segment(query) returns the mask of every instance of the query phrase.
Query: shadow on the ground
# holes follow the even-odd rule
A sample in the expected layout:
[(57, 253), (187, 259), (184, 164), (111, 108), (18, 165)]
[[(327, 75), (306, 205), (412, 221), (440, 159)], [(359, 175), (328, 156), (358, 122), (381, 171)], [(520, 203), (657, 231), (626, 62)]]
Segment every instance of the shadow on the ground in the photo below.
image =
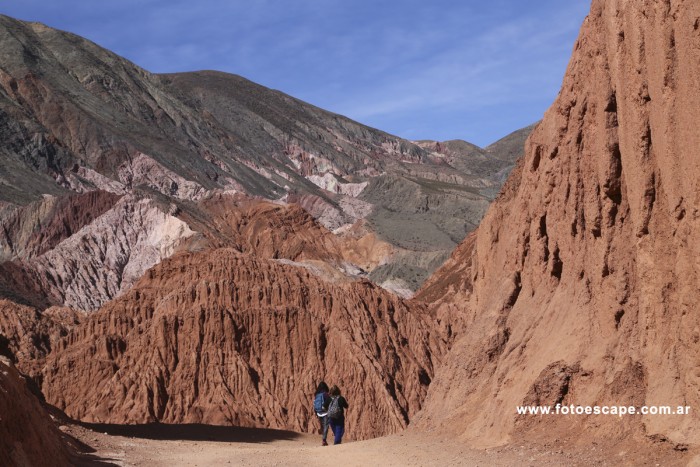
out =
[(80, 454), (75, 456), (72, 460), (72, 464), (77, 467), (117, 467), (120, 465), (117, 460), (110, 458), (103, 458), (90, 454)]
[(138, 425), (94, 424), (86, 423), (79, 423), (85, 428), (114, 436), (130, 437), (157, 440), (178, 440), (251, 443), (265, 443), (283, 440), (292, 440), (301, 436), (298, 432), (270, 429), (206, 425), (202, 424), (161, 424), (157, 423)]

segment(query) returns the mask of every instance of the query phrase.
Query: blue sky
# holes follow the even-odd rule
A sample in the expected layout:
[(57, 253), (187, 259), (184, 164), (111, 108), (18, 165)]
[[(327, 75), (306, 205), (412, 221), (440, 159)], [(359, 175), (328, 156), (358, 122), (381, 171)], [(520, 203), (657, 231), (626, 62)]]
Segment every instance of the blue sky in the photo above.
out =
[(589, 0), (539, 0), (531, 3), (520, 0), (459, 1), (393, 0), (130, 0), (108, 1), (84, 0), (5, 0), (0, 7), (1, 13), (22, 19), (37, 21), (84, 36), (153, 72), (168, 72), (213, 69), (234, 73), (374, 127), (410, 139), (462, 139), (484, 146), (515, 130), (540, 119), (557, 94), (581, 23), (589, 10)]

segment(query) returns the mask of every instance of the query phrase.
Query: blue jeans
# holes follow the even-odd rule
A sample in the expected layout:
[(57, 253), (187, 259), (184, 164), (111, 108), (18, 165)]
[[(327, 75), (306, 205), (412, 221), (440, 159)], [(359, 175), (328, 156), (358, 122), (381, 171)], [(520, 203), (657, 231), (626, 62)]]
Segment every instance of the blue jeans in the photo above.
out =
[(344, 420), (336, 420), (330, 419), (330, 427), (333, 433), (334, 437), (334, 444), (341, 444), (345, 429), (344, 426)]
[(326, 442), (329, 425), (329, 418), (326, 416), (322, 417), (318, 417), (321, 425), (322, 435), (322, 440)]

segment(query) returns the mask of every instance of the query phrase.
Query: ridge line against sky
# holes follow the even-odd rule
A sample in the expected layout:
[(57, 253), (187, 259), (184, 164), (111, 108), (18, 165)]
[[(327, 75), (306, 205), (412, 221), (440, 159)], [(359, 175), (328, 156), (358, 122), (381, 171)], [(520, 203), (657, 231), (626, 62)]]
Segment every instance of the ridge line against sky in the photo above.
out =
[(87, 38), (150, 71), (160, 73), (209, 69), (238, 74), (265, 86), (279, 90), (317, 106), (405, 138), (441, 140), (463, 139), (483, 147), (515, 130), (539, 120), (556, 97), (578, 32), (589, 7), (589, 0), (524, 2), (517, 0), (470, 1), (364, 0), (250, 0), (244, 1), (122, 0), (118, 2), (96, 2), (88, 0), (11, 0), (2, 3), (0, 13), (28, 21), (37, 21)]

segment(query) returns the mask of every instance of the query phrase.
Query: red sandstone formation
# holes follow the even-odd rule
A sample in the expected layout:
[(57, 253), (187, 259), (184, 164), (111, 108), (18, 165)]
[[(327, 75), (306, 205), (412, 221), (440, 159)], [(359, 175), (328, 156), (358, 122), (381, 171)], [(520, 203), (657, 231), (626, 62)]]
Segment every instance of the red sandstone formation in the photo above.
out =
[(127, 424), (149, 422), (227, 424), (290, 429), (300, 431), (314, 430), (317, 421), (311, 411), (310, 398), (320, 378), (341, 385), (351, 405), (348, 415), (349, 437), (359, 439), (397, 432), (418, 411), (434, 371), (433, 356), (443, 353), (442, 343), (431, 332), (429, 321), (420, 308), (409, 309), (401, 300), (365, 281), (337, 283), (314, 275), (314, 269), (290, 265), (288, 261), (264, 260), (228, 249), (214, 249), (195, 254), (176, 255), (153, 268), (127, 293), (103, 307), (65, 339), (47, 360), (42, 388), (47, 400), (75, 418), (93, 422)]
[(182, 218), (196, 230), (202, 232), (209, 242), (210, 247), (229, 247), (264, 258), (287, 259), (295, 261), (318, 260), (339, 264), (343, 262), (342, 245), (341, 240), (316, 222), (307, 212), (297, 205), (285, 205), (252, 199), (239, 195), (234, 196), (218, 194), (201, 201), (198, 206), (209, 216), (200, 222), (189, 213), (183, 213)]
[[(696, 305), (700, 296), (700, 202), (697, 117), (700, 101), (700, 4), (691, 0), (645, 2), (595, 0), (578, 40), (560, 95), (528, 141), (525, 154), (476, 233), (467, 238), (412, 302), (407, 303), (367, 283), (334, 275), (359, 248), (350, 247), (311, 220), (300, 208), (247, 201), (202, 191), (168, 168), (138, 156), (117, 177), (129, 187), (140, 180), (153, 197), (127, 194), (89, 226), (80, 219), (47, 238), (70, 236), (45, 253), (24, 227), (3, 234), (21, 248), (3, 246), (5, 252), (32, 251), (26, 263), (5, 263), (0, 288), (24, 287), (17, 293), (41, 308), (57, 301), (101, 309), (56, 344), (54, 328), (42, 328), (48, 315), (8, 303), (0, 304), (0, 324), (6, 352), (33, 373), (51, 347), (39, 382), (48, 400), (75, 418), (102, 423), (207, 423), (309, 430), (316, 426), (309, 399), (319, 377), (340, 384), (352, 405), (347, 418), (351, 438), (365, 438), (399, 431), (424, 407), (417, 420), (417, 428), (448, 427), (473, 443), (494, 444), (518, 437), (544, 437), (586, 442), (591, 439), (670, 441), (678, 450), (699, 442), (700, 322)], [(619, 417), (587, 416), (541, 418), (516, 416), (517, 405), (650, 405), (691, 406), (690, 415)], [(40, 84), (31, 74), (22, 82), (34, 107), (41, 105)], [(354, 191), (357, 186), (319, 173), (311, 182)], [(293, 194), (324, 217), (320, 194)], [(356, 202), (342, 208), (366, 218), (367, 203)], [(287, 151), (306, 165), (312, 159), (289, 144)], [(98, 170), (109, 158), (107, 152), (94, 161)], [(99, 176), (83, 170), (84, 184)], [(191, 112), (183, 106), (181, 114), (186, 122)], [(95, 202), (90, 214), (106, 206)], [(164, 173), (172, 183), (158, 184)], [(41, 408), (27, 407), (34, 417)], [(264, 166), (250, 169), (260, 175)]]
[(40, 312), (33, 308), (17, 304), (7, 300), (0, 300), (0, 354), (10, 359), (21, 372), (34, 378), (40, 375), (46, 355), (51, 352), (57, 341), (65, 335), (80, 322), (81, 314), (67, 308), (52, 307)]
[[(700, 443), (700, 349), (699, 278), (700, 264), (700, 179), (698, 115), (700, 104), (700, 5), (696, 0), (662, 1), (595, 0), (581, 31), (560, 94), (526, 144), (526, 155), (495, 204), (491, 206), (476, 235), (456, 251), (454, 257), (425, 287), (420, 296), (434, 301), (437, 313), (450, 314), (455, 307), (465, 313), (457, 341), (436, 376), (418, 426), (454, 425), (466, 438), (492, 444), (523, 433), (578, 439), (618, 439), (625, 437), (667, 440), (679, 446)], [(619, 417), (588, 416), (537, 418), (516, 416), (515, 407), (521, 404), (557, 404), (692, 406), (691, 415)]]
[(29, 391), (26, 384), (15, 368), (1, 356), (0, 359), (0, 465), (24, 467), (37, 466), (65, 466), (72, 465), (73, 458), (66, 439), (54, 425), (49, 416), (39, 402)]
[(184, 212), (178, 215), (193, 229), (204, 234), (209, 247), (229, 247), (263, 258), (323, 262), (332, 268), (351, 275), (357, 275), (369, 270), (386, 261), (395, 250), (392, 246), (364, 228), (362, 223), (337, 235), (324, 228), (305, 210), (295, 204), (283, 204), (251, 199), (240, 195), (216, 194), (197, 203), (204, 217), (199, 220), (193, 212)]

